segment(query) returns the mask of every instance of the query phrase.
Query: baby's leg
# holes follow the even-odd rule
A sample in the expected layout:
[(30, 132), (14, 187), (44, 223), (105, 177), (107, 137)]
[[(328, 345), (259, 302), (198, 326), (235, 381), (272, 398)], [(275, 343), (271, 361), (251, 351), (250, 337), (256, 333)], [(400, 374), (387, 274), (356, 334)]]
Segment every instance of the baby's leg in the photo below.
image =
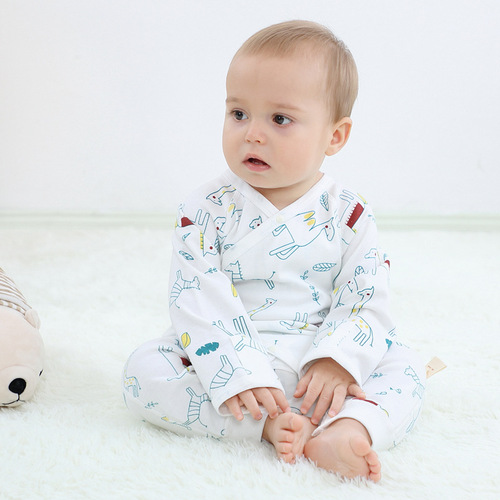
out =
[(145, 343), (132, 353), (125, 367), (123, 377), (123, 392), (126, 405), (135, 415), (153, 424), (179, 434), (194, 435), (209, 435), (220, 438), (225, 437), (235, 439), (261, 439), (264, 421), (256, 421), (247, 415), (241, 423), (231, 416), (222, 416), (217, 413), (201, 383), (174, 335), (169, 335)]
[(376, 481), (380, 478), (380, 465), (374, 449), (388, 449), (396, 445), (412, 428), (420, 412), (424, 390), (425, 378), (424, 366), (416, 354), (405, 346), (394, 341), (375, 371), (363, 386), (366, 396), (366, 401), (354, 398), (347, 399), (340, 413), (334, 418), (325, 418), (305, 447), (304, 454), (321, 467), (337, 472), (347, 477), (363, 476)]

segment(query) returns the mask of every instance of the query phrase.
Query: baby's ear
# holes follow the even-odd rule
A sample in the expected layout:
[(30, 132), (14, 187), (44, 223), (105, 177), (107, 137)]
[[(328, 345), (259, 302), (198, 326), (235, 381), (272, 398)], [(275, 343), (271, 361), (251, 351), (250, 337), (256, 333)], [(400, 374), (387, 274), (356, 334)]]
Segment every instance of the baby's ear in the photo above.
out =
[(28, 309), (25, 314), (25, 318), (34, 328), (39, 329), (41, 324), (39, 317), (37, 313), (34, 309)]
[(352, 120), (348, 117), (344, 117), (333, 125), (332, 129), (331, 138), (330, 142), (324, 155), (330, 156), (335, 154), (343, 148), (347, 141), (349, 137), (352, 126)]

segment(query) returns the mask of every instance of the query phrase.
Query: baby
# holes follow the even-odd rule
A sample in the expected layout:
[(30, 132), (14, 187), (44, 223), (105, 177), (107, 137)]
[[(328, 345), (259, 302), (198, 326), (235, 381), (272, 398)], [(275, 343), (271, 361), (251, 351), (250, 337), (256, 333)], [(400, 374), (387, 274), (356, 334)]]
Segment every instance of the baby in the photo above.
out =
[(195, 192), (180, 206), (173, 241), (170, 288), (171, 327), (163, 337), (145, 343), (131, 355), (124, 370), (124, 394), (127, 407), (141, 418), (176, 433), (232, 439), (262, 439), (274, 445), (278, 457), (288, 463), (303, 455), (321, 467), (349, 478), (361, 476), (378, 482), (382, 468), (376, 451), (393, 447), (412, 429), (421, 409), (425, 381), (424, 367), (417, 355), (397, 339), (389, 311), (388, 283), (390, 262), (379, 252), (375, 222), (369, 206), (362, 197), (342, 187), (320, 170), (323, 160), (341, 150), (349, 138), (352, 122), (349, 117), (357, 94), (357, 70), (349, 50), (326, 28), (313, 22), (291, 21), (265, 28), (246, 41), (233, 58), (227, 76), (226, 113), (222, 144), (229, 170)]

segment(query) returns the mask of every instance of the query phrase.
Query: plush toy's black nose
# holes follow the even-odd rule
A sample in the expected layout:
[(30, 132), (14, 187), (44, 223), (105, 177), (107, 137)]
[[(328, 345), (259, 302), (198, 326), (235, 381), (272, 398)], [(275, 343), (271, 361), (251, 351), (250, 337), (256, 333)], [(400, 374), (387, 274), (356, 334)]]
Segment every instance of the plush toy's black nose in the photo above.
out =
[(23, 393), (26, 387), (26, 382), (24, 379), (20, 378), (15, 378), (9, 385), (9, 390), (14, 393), (19, 395)]

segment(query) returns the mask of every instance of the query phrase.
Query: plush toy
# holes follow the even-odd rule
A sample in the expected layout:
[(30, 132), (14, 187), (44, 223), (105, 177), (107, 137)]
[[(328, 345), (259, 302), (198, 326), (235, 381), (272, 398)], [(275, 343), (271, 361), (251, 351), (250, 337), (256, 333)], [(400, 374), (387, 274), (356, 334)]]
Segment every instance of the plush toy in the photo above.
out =
[(37, 313), (27, 304), (25, 299), (14, 283), (0, 267), (0, 406), (17, 406), (30, 399), (33, 395), (43, 369), (44, 345), (39, 331), (40, 323)]

